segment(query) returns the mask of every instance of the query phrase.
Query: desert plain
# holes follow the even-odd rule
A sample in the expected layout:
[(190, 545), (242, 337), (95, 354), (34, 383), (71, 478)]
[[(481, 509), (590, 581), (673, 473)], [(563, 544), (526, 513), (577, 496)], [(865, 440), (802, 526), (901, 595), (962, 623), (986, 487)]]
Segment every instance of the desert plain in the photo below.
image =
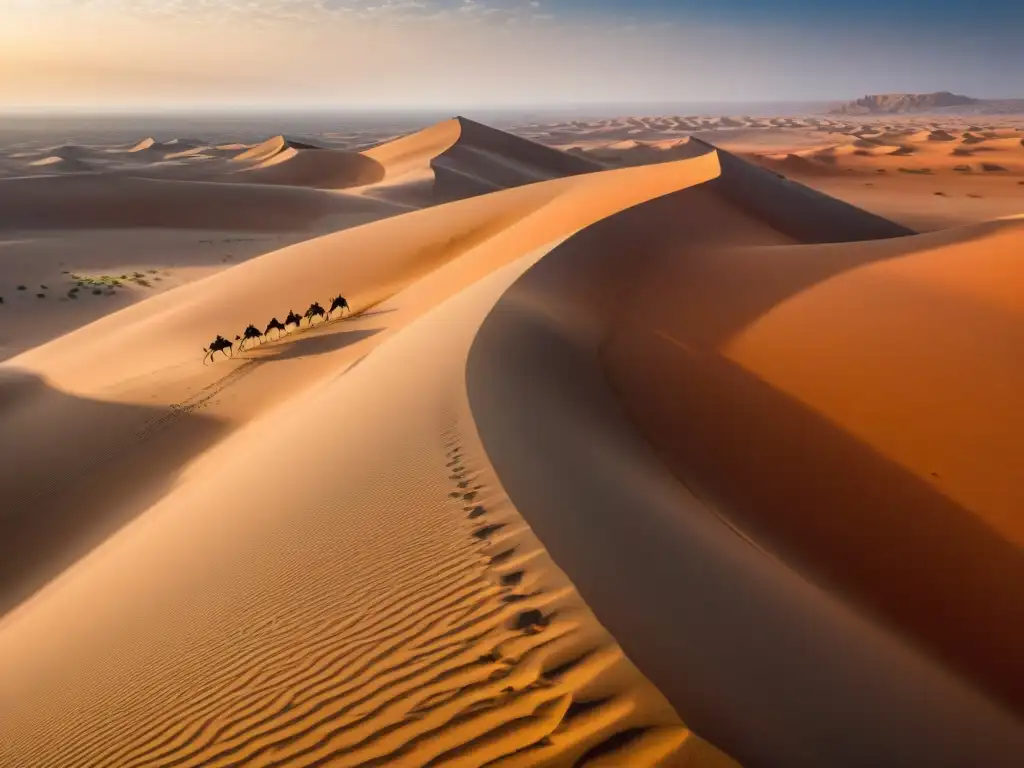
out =
[(786, 117), (642, 117), (488, 124), (459, 117), (427, 125), (339, 124), (273, 136), (231, 124), (180, 135), (146, 135), (86, 126), (4, 126), (0, 145), (0, 766), (1011, 766), (1024, 764), (1024, 407), (1024, 117), (831, 115)]

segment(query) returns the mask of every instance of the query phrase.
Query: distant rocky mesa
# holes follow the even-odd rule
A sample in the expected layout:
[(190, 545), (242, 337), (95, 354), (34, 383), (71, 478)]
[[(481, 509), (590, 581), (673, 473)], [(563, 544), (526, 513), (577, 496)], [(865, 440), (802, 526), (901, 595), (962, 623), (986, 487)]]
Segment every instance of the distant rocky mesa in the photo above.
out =
[(832, 114), (898, 114), (914, 112), (926, 112), (946, 108), (980, 104), (981, 100), (945, 91), (923, 94), (884, 94), (868, 95), (854, 101), (843, 104), (832, 110)]

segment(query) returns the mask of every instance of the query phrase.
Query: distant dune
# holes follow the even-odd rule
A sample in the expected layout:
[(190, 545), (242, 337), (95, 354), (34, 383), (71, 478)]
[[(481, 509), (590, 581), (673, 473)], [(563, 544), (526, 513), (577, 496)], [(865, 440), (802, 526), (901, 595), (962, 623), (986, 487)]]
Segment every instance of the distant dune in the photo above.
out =
[(374, 161), (359, 153), (327, 149), (306, 149), (290, 146), (240, 172), (240, 178), (247, 183), (288, 185), (326, 189), (342, 189), (355, 186), (372, 184), (384, 178), (384, 168)]
[(33, 161), (29, 165), (36, 168), (43, 168), (54, 171), (79, 173), (93, 170), (93, 167), (85, 160), (74, 157), (63, 157), (55, 155)]
[(428, 178), (432, 179), (433, 198), (438, 201), (448, 201), (554, 178), (600, 170), (600, 164), (555, 150), (541, 144), (500, 131), (459, 116), (424, 131), (363, 151), (363, 155), (380, 163), (386, 169), (385, 182), (417, 184)]
[[(279, 135), (247, 149), (239, 153), (234, 159), (241, 162), (253, 161), (262, 162), (270, 159), (283, 152), (290, 150), (312, 150), (319, 149), (319, 147), (287, 137)], [(225, 146), (224, 149), (230, 149), (230, 146)]]

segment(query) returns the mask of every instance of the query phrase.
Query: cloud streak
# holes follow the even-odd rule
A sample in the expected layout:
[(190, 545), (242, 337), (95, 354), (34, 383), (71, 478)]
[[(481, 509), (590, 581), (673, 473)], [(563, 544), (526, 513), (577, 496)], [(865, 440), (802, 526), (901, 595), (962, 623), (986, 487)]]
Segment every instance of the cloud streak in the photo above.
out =
[(681, 12), (641, 13), (643, 3), (611, 4), (595, 0), (596, 10), (587, 11), (579, 0), (0, 0), (0, 72), (15, 75), (0, 78), (0, 106), (74, 104), (87, 106), (184, 104), (337, 107), (442, 107), (600, 103), (745, 101), (854, 98), (866, 92), (952, 90), (983, 96), (1017, 95), (1014, 72), (1024, 70), (1024, 52), (967, 35), (936, 37), (906, 35), (905, 29), (875, 26), (869, 35), (845, 26), (823, 33), (799, 24), (685, 19)]

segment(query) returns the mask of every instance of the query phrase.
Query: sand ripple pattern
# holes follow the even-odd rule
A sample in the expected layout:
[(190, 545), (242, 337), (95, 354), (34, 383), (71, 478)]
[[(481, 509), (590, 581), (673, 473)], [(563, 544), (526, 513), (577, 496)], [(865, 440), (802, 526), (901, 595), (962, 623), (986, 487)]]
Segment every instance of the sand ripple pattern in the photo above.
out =
[[(438, 457), (436, 493), (448, 487), (435, 528), (413, 542), (405, 566), (376, 576), (389, 580), (386, 588), (358, 579), (281, 604), (285, 593), (251, 603), (255, 614), (273, 608), (276, 615), (250, 615), (246, 631), (231, 638), (231, 654), (224, 654), (223, 644), (194, 648), (181, 669), (150, 669), (147, 679), (172, 678), (174, 690), (121, 689), (119, 699), (93, 703), (109, 707), (110, 717), (97, 719), (96, 712), (64, 711), (49, 727), (28, 729), (35, 742), (19, 744), (15, 763), (6, 762), (13, 754), (0, 750), (3, 765), (163, 767), (190, 766), (463, 766), (660, 765), (670, 758), (714, 752), (679, 723), (669, 707), (651, 710), (650, 697), (660, 698), (593, 619), (571, 585), (548, 589), (530, 572), (548, 556), (505, 498), (482, 482), (485, 468), (471, 462), (453, 425), (426, 454)], [(388, 537), (386, 516), (377, 535)], [(160, 661), (171, 666), (176, 658), (162, 654)], [(291, 567), (304, 567), (299, 556)]]

